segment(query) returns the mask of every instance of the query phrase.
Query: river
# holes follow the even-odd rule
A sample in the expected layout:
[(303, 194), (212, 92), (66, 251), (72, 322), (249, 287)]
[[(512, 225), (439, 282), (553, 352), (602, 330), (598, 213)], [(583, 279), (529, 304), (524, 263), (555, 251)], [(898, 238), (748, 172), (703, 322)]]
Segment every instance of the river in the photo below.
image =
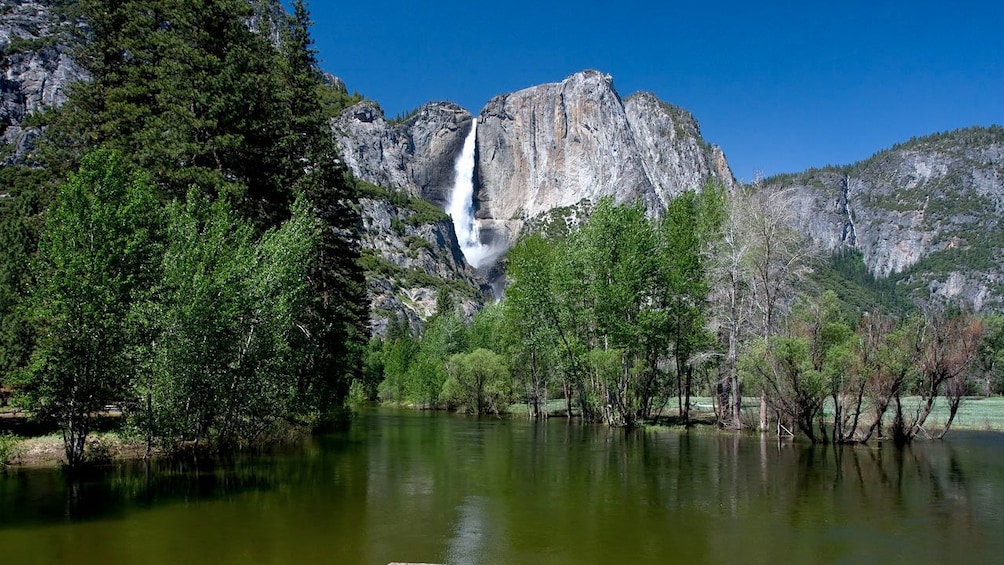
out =
[(556, 419), (543, 423), (375, 408), (360, 415), (349, 430), (273, 454), (199, 465), (166, 462), (122, 464), (98, 471), (85, 480), (68, 483), (57, 470), (21, 469), (0, 478), (0, 557), (4, 563), (295, 563), (384, 564), (395, 561), (494, 564), (671, 563), (995, 563), (1004, 555), (1004, 433), (952, 433), (947, 441), (897, 449), (890, 445), (826, 448), (703, 432), (609, 429)]

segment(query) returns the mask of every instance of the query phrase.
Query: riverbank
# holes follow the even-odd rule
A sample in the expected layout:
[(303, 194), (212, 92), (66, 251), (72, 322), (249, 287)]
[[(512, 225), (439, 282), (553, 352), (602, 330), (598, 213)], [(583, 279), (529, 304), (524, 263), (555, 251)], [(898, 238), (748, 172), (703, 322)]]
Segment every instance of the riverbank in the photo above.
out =
[[(8, 466), (25, 468), (56, 467), (63, 465), (66, 460), (63, 439), (59, 433), (18, 439)], [(88, 461), (98, 464), (120, 461), (144, 459), (147, 453), (145, 442), (123, 436), (117, 432), (101, 432), (90, 435), (87, 446)], [(153, 454), (160, 454), (157, 450)]]
[[(20, 468), (57, 467), (66, 462), (62, 437), (59, 432), (51, 432), (18, 437), (7, 465)], [(87, 447), (90, 461), (98, 463), (143, 459), (147, 454), (147, 446), (142, 439), (128, 436), (114, 429), (118, 414), (109, 419), (102, 431), (91, 434)], [(1004, 397), (972, 397), (963, 400), (952, 426), (952, 431), (981, 431), (1004, 432)], [(711, 397), (692, 397), (691, 430), (707, 430), (715, 427), (715, 417), (711, 407)], [(8, 409), (0, 414), (0, 433), (30, 429), (25, 413)], [(654, 429), (682, 429), (675, 407), (666, 409), (661, 417), (647, 426)], [(948, 415), (946, 402), (938, 402), (927, 423), (929, 429), (941, 428)], [(546, 408), (551, 418), (565, 417), (565, 406), (563, 400), (550, 400)], [(526, 418), (526, 405), (512, 405), (507, 416), (515, 419)], [(913, 409), (920, 401), (917, 397), (905, 399), (905, 410)], [(746, 403), (751, 411), (758, 407), (758, 399), (750, 398)], [(160, 450), (154, 449), (153, 456), (164, 456)]]

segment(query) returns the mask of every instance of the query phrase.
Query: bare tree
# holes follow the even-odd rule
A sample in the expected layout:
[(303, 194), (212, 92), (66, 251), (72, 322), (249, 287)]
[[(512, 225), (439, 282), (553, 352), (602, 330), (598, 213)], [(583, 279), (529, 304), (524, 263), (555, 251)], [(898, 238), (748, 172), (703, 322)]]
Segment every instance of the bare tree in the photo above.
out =
[[(742, 390), (737, 368), (739, 356), (752, 338), (767, 338), (776, 334), (783, 311), (794, 295), (793, 283), (801, 274), (807, 247), (801, 235), (793, 229), (793, 206), (790, 192), (757, 180), (752, 186), (735, 190), (730, 196), (721, 240), (713, 251), (714, 261), (713, 274), (716, 282), (712, 298), (716, 325), (726, 350), (718, 391), (719, 415), (722, 424), (737, 429), (741, 428)], [(766, 429), (766, 400), (761, 397), (760, 430)]]
[(921, 403), (907, 417), (898, 393), (896, 399), (896, 414), (893, 428), (894, 438), (900, 442), (907, 442), (926, 432), (924, 426), (933, 409), (936, 398), (943, 393), (949, 404), (949, 416), (936, 438), (941, 439), (948, 433), (956, 415), (970, 375), (968, 371), (977, 355), (985, 328), (981, 320), (969, 313), (948, 316), (943, 312), (933, 312), (926, 317), (917, 347), (920, 379), (916, 392), (921, 396)]

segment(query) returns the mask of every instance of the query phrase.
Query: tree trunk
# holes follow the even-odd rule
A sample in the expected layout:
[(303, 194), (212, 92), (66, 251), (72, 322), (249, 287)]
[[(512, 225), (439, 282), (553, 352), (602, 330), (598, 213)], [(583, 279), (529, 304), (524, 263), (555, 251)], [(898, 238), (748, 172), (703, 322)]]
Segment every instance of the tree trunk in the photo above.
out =
[(563, 391), (565, 403), (565, 407), (566, 417), (570, 420), (572, 417), (572, 409), (571, 388), (566, 378), (563, 383)]
[(945, 424), (943, 429), (937, 437), (939, 440), (944, 438), (949, 431), (956, 416), (961, 401), (961, 397), (956, 397), (954, 396), (950, 398), (949, 410), (950, 410), (949, 416)]
[(761, 433), (767, 433), (767, 403), (765, 394), (761, 393), (760, 398), (759, 421), (759, 429)]
[(689, 364), (686, 368), (685, 391), (685, 395), (683, 419), (684, 426), (689, 428), (690, 421), (689, 417), (692, 377), (693, 368)]

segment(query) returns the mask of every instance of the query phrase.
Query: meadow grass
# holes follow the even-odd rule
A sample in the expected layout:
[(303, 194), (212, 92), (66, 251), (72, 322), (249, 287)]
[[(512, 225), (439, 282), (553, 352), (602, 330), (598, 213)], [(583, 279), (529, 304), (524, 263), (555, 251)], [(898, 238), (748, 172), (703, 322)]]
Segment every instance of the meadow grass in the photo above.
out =
[[(952, 426), (952, 430), (975, 430), (1004, 432), (1004, 397), (966, 397), (962, 401)], [(949, 415), (948, 402), (943, 398), (937, 398), (925, 426), (928, 430), (940, 430)], [(691, 398), (692, 416), (698, 417), (702, 414), (713, 414), (712, 397), (696, 396)], [(564, 399), (551, 399), (547, 402), (547, 411), (552, 416), (563, 416), (565, 408)], [(759, 408), (759, 397), (745, 397), (743, 401), (744, 411), (754, 417)], [(905, 414), (910, 414), (921, 405), (921, 397), (905, 397), (903, 401)], [(514, 404), (509, 409), (509, 413), (515, 417), (526, 416), (528, 407), (524, 404)], [(677, 402), (674, 397), (666, 406), (662, 416), (677, 416)], [(828, 418), (832, 418), (832, 403), (827, 401), (825, 409)], [(884, 419), (887, 423), (892, 421), (893, 407), (891, 406)], [(573, 406), (574, 414), (578, 414), (577, 407)]]

